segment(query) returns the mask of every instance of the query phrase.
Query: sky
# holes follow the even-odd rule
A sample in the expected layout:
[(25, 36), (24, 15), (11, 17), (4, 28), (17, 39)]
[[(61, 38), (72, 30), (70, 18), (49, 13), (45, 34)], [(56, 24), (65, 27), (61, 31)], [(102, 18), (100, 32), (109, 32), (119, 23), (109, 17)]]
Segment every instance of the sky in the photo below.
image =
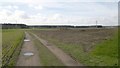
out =
[(74, 26), (81, 25), (95, 25), (97, 20), (98, 24), (98, 25), (111, 26), (119, 25), (118, 24), (118, 1), (120, 0), (0, 0), (0, 23), (20, 23), (30, 25), (76, 25)]

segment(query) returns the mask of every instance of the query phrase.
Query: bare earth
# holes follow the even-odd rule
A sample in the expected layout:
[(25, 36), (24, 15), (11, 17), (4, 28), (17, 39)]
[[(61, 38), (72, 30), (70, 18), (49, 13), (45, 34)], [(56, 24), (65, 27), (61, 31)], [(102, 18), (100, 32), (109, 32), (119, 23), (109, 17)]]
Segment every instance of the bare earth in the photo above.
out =
[[(40, 66), (40, 63), (39, 54), (36, 47), (34, 45), (33, 40), (32, 42), (31, 37), (27, 32), (26, 34), (26, 39), (27, 39), (31, 40), (29, 41), (24, 42), (23, 46), (22, 47), (20, 55), (17, 62), (16, 66)], [(31, 52), (35, 54), (31, 56), (24, 56), (25, 51), (26, 52)]]
[(67, 54), (65, 53), (60, 49), (54, 45), (45, 40), (40, 38), (36, 35), (32, 33), (41, 43), (49, 49), (52, 53), (56, 55), (56, 57), (62, 61), (66, 66), (81, 66), (83, 65), (74, 60)]

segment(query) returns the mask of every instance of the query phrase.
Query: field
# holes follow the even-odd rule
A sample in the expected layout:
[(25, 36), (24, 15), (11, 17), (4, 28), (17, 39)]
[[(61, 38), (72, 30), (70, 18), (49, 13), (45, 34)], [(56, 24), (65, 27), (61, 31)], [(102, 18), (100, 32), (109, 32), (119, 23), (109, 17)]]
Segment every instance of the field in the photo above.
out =
[(16, 29), (3, 29), (2, 32), (2, 65), (5, 66), (14, 66), (16, 63), (17, 59), (19, 55), (20, 49), (21, 51), (21, 47), (24, 37), (24, 32), (22, 30)]
[(90, 66), (114, 66), (118, 65), (118, 43), (117, 45), (118, 41), (118, 38), (117, 31), (118, 33), (117, 29), (76, 29), (60, 30), (46, 30), (48, 29), (42, 30), (44, 29), (40, 30), (36, 29), (38, 30), (32, 30), (31, 32), (35, 33), (38, 36), (49, 41), (50, 42), (54, 44), (68, 54), (75, 60), (85, 65)]
[[(65, 61), (65, 64), (64, 61), (64, 60), (68, 59), (69, 62), (69, 56), (75, 61), (80, 63), (83, 66), (117, 66), (118, 64), (118, 29), (114, 28), (110, 28), (112, 29), (30, 29), (26, 30), (14, 29), (3, 29), (2, 32), (2, 65), (5, 66), (16, 66), (17, 62), (18, 63), (18, 67), (20, 63), (25, 65), (29, 64), (30, 65), (37, 65), (33, 63), (35, 63), (40, 62), (40, 66), (64, 66), (68, 65), (66, 64), (67, 62), (69, 66), (71, 64), (77, 64), (75, 63), (70, 63)], [(33, 52), (35, 56), (31, 56), (26, 59), (26, 56), (22, 55), (26, 52)], [(30, 40), (29, 42), (25, 42), (25, 40), (23, 44), (24, 36), (25, 38)], [(38, 57), (39, 59), (38, 61), (35, 57)], [(41, 41), (40, 39), (44, 39), (44, 42), (43, 40)], [(66, 53), (65, 54), (61, 52), (62, 51)], [(57, 48), (61, 49), (61, 51), (59, 50)], [(66, 54), (68, 58), (65, 57)], [(52, 52), (55, 51), (57, 52)], [(60, 58), (63, 57), (65, 58)], [(18, 60), (19, 58), (19, 62)]]

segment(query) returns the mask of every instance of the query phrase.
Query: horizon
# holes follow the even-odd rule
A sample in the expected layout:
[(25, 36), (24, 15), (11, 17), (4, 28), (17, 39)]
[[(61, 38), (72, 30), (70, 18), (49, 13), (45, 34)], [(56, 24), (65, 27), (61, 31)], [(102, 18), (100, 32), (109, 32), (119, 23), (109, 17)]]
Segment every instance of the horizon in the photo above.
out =
[[(12, 24), (18, 25), (21, 24), (28, 26), (105, 26), (105, 25), (98, 25), (100, 24), (94, 25), (96, 24), (90, 25), (78, 25), (66, 24), (47, 24), (37, 25), (33, 24), (35, 25), (29, 25), (22, 23), (0, 23), (0, 25), (9, 24), (11, 25)], [(120, 25), (111, 25), (113, 26), (117, 26), (115, 27), (119, 26), (120, 26)], [(106, 27), (107, 26), (109, 25), (106, 25)], [(110, 27), (111, 27), (111, 26), (110, 25)]]

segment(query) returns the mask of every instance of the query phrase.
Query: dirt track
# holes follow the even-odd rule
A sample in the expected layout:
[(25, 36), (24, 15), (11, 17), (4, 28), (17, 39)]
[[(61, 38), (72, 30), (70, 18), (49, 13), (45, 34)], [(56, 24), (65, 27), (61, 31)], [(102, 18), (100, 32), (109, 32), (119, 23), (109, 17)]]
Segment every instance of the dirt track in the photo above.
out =
[(42, 44), (48, 48), (51, 52), (57, 56), (57, 58), (61, 60), (66, 66), (81, 66), (83, 65), (74, 60), (68, 55), (62, 51), (62, 50), (58, 48), (54, 45), (45, 40), (40, 38), (36, 35), (32, 33)]
[[(36, 47), (34, 45), (33, 40), (32, 42), (31, 37), (27, 32), (26, 35), (26, 39), (27, 39), (31, 40), (23, 43), (25, 44), (23, 44), (21, 52), (17, 62), (16, 66), (40, 66), (40, 63), (39, 54)], [(35, 55), (29, 56), (24, 56), (25, 51), (26, 52), (31, 52)]]

